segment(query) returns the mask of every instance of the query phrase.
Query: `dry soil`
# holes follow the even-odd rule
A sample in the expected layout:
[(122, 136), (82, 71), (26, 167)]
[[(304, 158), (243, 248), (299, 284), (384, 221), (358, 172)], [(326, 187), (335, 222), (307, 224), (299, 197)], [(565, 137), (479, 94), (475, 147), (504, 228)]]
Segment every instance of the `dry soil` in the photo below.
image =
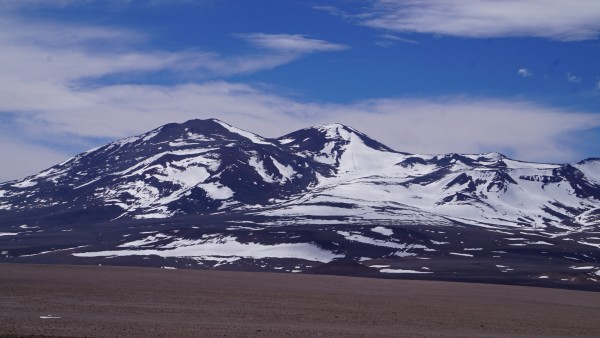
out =
[(591, 292), (512, 286), (443, 282), (391, 280), (314, 275), (204, 271), (125, 267), (0, 264), (0, 336), (112, 336), (156, 336), (299, 337), (329, 336), (458, 337), (600, 337), (600, 292)]

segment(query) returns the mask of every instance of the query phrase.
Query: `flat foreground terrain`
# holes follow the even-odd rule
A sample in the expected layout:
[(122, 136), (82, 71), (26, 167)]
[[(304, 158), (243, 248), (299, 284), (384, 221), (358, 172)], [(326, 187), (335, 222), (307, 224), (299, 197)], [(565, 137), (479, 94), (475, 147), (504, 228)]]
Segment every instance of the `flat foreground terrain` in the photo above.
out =
[(600, 292), (589, 292), (528, 287), (442, 282), (390, 280), (313, 275), (230, 272), (118, 267), (0, 264), (0, 336), (229, 336), (366, 336), (427, 337), (549, 337), (600, 336)]

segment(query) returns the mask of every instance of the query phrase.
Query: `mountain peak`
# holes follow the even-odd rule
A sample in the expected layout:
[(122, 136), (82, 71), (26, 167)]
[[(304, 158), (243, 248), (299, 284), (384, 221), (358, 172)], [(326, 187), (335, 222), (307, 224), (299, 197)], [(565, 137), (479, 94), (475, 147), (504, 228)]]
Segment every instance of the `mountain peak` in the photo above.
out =
[(280, 142), (288, 142), (292, 144), (297, 142), (289, 142), (294, 137), (298, 142), (300, 139), (303, 144), (309, 137), (312, 144), (317, 141), (318, 145), (323, 145), (333, 141), (334, 142), (340, 142), (343, 144), (348, 144), (354, 141), (356, 141), (376, 150), (390, 152), (397, 152), (392, 149), (361, 132), (352, 127), (339, 123), (331, 123), (327, 124), (322, 124), (302, 129), (279, 138)]
[(217, 119), (211, 118), (207, 119), (191, 119), (184, 122), (178, 123), (170, 123), (163, 126), (163, 128), (168, 126), (172, 128), (177, 128), (175, 127), (181, 128), (198, 127), (202, 127), (215, 126), (217, 122), (222, 122)]
[(353, 128), (344, 125), (339, 123), (331, 123), (329, 124), (325, 124), (317, 125), (313, 127), (306, 129), (315, 129), (321, 132), (325, 133), (326, 138), (331, 139), (340, 139), (348, 141), (352, 133), (361, 134)]
[(163, 132), (183, 134), (189, 133), (202, 135), (219, 134), (235, 134), (234, 138), (238, 139), (239, 138), (248, 140), (256, 144), (261, 144), (270, 145), (272, 143), (258, 135), (242, 129), (235, 127), (216, 118), (210, 118), (208, 119), (193, 119), (180, 123), (173, 123), (165, 125), (156, 130), (165, 133)]
[(505, 159), (507, 158), (504, 154), (496, 152), (489, 152), (480, 155), (480, 158), (483, 158), (496, 161), (497, 160)]
[(391, 157), (396, 160), (399, 153), (351, 127), (338, 123), (318, 125), (296, 131), (277, 139), (278, 143), (292, 149), (297, 153), (329, 167), (329, 172), (326, 176), (339, 174), (347, 172), (365, 170), (366, 168), (379, 167)]
[(576, 163), (580, 165), (594, 163), (600, 163), (600, 158), (598, 157), (589, 157), (591, 158), (587, 158)]

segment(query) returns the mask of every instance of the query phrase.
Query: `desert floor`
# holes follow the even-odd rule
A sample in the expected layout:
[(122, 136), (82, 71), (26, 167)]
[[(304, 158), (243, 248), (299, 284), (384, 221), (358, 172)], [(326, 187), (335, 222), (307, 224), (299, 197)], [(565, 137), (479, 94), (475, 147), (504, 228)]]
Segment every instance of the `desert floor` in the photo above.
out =
[(331, 336), (458, 337), (600, 337), (600, 292), (589, 292), (529, 287), (425, 281), (410, 281), (315, 275), (232, 272), (123, 267), (7, 264), (0, 264), (0, 337), (25, 336), (224, 336), (233, 337), (256, 336), (296, 337)]

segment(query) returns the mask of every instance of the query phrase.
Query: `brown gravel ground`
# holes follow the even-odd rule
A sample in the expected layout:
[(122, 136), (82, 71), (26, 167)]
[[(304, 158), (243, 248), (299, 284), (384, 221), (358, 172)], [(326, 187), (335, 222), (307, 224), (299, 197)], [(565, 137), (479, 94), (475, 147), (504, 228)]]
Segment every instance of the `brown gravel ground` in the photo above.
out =
[[(357, 336), (430, 337), (600, 337), (600, 292), (589, 292), (528, 287), (444, 282), (391, 280), (313, 275), (205, 271), (118, 267), (0, 264), (0, 337), (82, 336), (91, 337), (161, 336), (166, 337), (301, 337), (329, 336), (340, 337)], [(41, 319), (45, 314), (61, 318)]]

